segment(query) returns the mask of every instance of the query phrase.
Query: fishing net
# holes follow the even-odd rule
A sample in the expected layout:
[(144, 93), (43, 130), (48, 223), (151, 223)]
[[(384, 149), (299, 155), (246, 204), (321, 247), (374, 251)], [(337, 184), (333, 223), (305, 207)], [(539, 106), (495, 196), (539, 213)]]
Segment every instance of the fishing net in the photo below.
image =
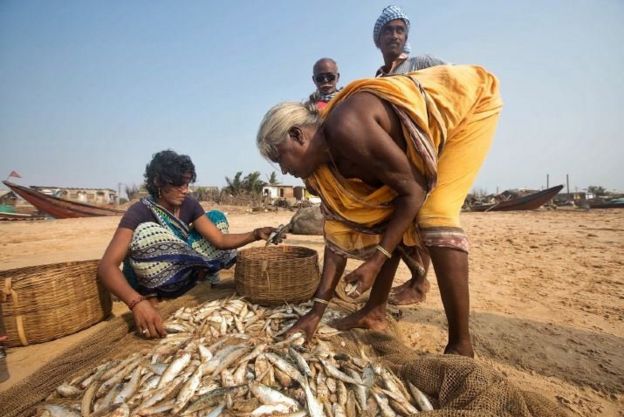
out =
[[(0, 394), (0, 416), (6, 417), (29, 416), (33, 414), (33, 406), (43, 400), (54, 391), (56, 387), (73, 376), (93, 367), (104, 359), (122, 357), (138, 350), (152, 346), (155, 342), (146, 340), (138, 337), (134, 334), (134, 323), (131, 313), (110, 319), (99, 331), (76, 346), (60, 353), (57, 357), (28, 377)], [(166, 317), (182, 307), (194, 306), (207, 301), (231, 295), (234, 290), (230, 288), (218, 289), (211, 289), (209, 285), (198, 285), (189, 292), (178, 298), (161, 302), (158, 307), (162, 317)]]
[(404, 383), (409, 382), (426, 394), (432, 401), (436, 409), (427, 413), (428, 416), (451, 417), (561, 417), (569, 415), (556, 404), (540, 394), (520, 389), (491, 367), (478, 363), (474, 359), (453, 355), (421, 354), (406, 346), (397, 338), (398, 333), (383, 334), (369, 331), (355, 330), (339, 336), (343, 349), (354, 354), (365, 348), (369, 356), (378, 358), (401, 378)]
[[(436, 408), (426, 415), (451, 417), (472, 416), (501, 416), (544, 417), (568, 415), (554, 403), (540, 395), (520, 389), (492, 368), (468, 358), (446, 355), (420, 354), (404, 345), (400, 340), (397, 322), (391, 321), (390, 331), (384, 334), (370, 331), (356, 330), (343, 333), (329, 339), (336, 351), (378, 360), (395, 372), (404, 383), (411, 383), (426, 394)], [(133, 323), (130, 314), (111, 320), (96, 334), (76, 347), (66, 351), (28, 378), (0, 395), (0, 415), (10, 417), (31, 415), (35, 404), (45, 399), (63, 382), (88, 369), (92, 368), (106, 358), (119, 358), (127, 356), (131, 353), (153, 346), (156, 342), (143, 340), (133, 334)], [(161, 303), (159, 307), (162, 317), (167, 317), (181, 307), (191, 307), (207, 301), (228, 296), (233, 292), (231, 288), (211, 290), (202, 284), (178, 299)], [(340, 301), (332, 304), (342, 310), (352, 310), (355, 306)]]

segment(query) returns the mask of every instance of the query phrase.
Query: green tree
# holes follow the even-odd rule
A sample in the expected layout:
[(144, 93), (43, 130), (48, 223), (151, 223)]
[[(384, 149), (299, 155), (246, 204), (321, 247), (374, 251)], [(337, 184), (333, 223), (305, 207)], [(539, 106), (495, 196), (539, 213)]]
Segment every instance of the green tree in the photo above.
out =
[(251, 194), (261, 194), (262, 189), (267, 182), (262, 181), (260, 172), (254, 171), (247, 175), (242, 181), (243, 189), (247, 192)]
[(275, 171), (273, 171), (270, 175), (268, 179), (268, 185), (275, 186), (280, 184), (281, 183), (277, 180), (277, 176)]
[(596, 186), (590, 185), (587, 189), (588, 193), (591, 193), (595, 195), (596, 197), (606, 195), (607, 193), (606, 189), (604, 187), (600, 186)]
[(233, 179), (226, 177), (225, 178), (227, 185), (223, 190), (232, 195), (236, 195), (240, 194), (243, 190), (241, 178), (242, 174), (242, 171), (238, 171), (235, 175)]

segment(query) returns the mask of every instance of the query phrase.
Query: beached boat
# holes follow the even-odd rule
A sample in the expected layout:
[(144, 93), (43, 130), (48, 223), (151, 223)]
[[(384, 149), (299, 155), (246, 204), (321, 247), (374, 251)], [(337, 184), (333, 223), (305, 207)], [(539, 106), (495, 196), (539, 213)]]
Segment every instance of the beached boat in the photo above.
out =
[(0, 221), (5, 221), (28, 220), (41, 220), (46, 217), (39, 215), (35, 215), (23, 213), (7, 212), (0, 211)]
[(17, 185), (8, 181), (1, 181), (8, 187), (17, 194), (34, 206), (41, 212), (58, 219), (84, 217), (107, 216), (122, 215), (125, 211), (112, 208), (101, 207), (60, 198), (48, 195), (24, 186)]
[(607, 201), (602, 200), (594, 201), (589, 200), (587, 201), (589, 208), (594, 209), (620, 208), (624, 208), (624, 198), (620, 198)]
[(559, 185), (554, 187), (524, 196), (488, 204), (472, 205), (470, 208), (471, 211), (481, 212), (494, 211), (535, 210), (548, 202), (558, 194), (563, 189), (563, 185)]

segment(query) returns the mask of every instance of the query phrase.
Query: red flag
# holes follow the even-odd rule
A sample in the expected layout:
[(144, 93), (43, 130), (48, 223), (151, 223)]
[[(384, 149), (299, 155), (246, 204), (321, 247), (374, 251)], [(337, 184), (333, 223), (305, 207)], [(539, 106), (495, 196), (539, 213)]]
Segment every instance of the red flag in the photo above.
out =
[(11, 171), (11, 172), (7, 178), (14, 177), (18, 178), (22, 178), (20, 174), (16, 171), (15, 170)]

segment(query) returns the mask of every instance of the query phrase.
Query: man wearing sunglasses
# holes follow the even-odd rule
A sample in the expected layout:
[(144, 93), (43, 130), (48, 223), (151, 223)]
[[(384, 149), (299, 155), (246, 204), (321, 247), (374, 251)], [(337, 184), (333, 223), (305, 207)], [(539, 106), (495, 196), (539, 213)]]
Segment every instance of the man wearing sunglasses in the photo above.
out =
[(383, 9), (381, 14), (374, 25), (373, 36), (375, 45), (380, 49), (384, 60), (384, 65), (377, 70), (376, 77), (398, 74), (403, 74), (419, 70), (433, 66), (447, 64), (446, 62), (438, 58), (427, 55), (409, 56), (410, 47), (407, 42), (410, 25), (410, 21), (406, 14), (398, 6), (390, 5)]
[(313, 65), (313, 74), (312, 79), (317, 89), (314, 93), (310, 95), (308, 102), (314, 104), (321, 111), (336, 94), (338, 90), (337, 85), (340, 76), (336, 62), (330, 58), (321, 58)]

